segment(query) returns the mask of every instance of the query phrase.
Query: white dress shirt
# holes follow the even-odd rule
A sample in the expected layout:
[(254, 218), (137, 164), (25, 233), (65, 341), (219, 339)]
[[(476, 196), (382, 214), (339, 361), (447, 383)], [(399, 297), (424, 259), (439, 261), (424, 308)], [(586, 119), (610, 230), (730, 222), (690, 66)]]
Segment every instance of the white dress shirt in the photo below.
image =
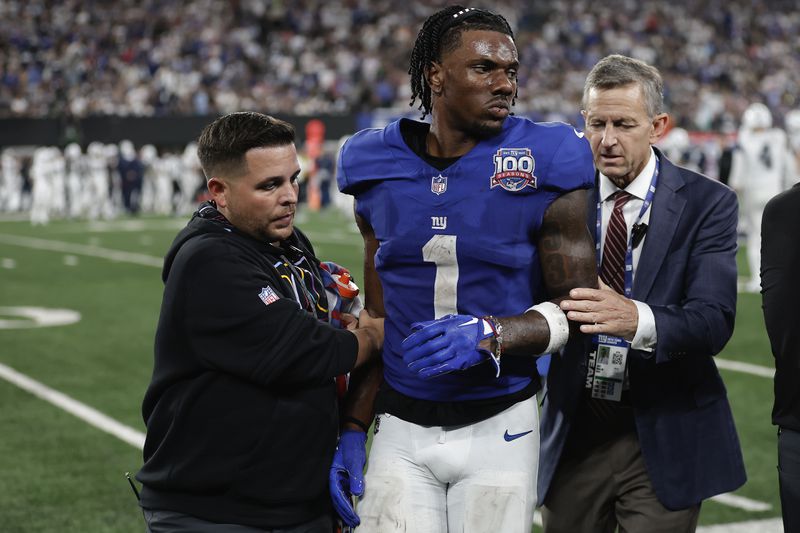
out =
[[(636, 223), (647, 193), (656, 165), (656, 156), (651, 147), (649, 161), (640, 173), (625, 189), (632, 196), (623, 208), (623, 215), (625, 219), (629, 240), (633, 224)], [(631, 300), (636, 304), (638, 311), (638, 323), (636, 332), (631, 344), (631, 348), (647, 351), (653, 351), (657, 341), (657, 335), (655, 321), (653, 313), (649, 306), (642, 302)], [(599, 196), (602, 200), (601, 245), (601, 254), (604, 249), (606, 232), (614, 204), (613, 194), (620, 190), (609, 178), (600, 173)], [(646, 234), (639, 244), (633, 251), (633, 279), (635, 279), (640, 256), (646, 239)], [(650, 215), (652, 208), (652, 204), (643, 215), (641, 223), (649, 223)]]

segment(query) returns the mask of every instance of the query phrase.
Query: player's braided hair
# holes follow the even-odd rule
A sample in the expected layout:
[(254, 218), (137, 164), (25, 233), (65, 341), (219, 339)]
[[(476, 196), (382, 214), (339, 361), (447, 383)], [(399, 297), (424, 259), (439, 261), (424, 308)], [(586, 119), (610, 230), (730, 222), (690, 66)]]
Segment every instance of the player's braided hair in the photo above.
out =
[(440, 61), (442, 53), (451, 51), (457, 47), (462, 33), (467, 30), (486, 30), (495, 31), (508, 35), (513, 39), (515, 35), (504, 17), (485, 10), (454, 5), (436, 12), (425, 21), (419, 32), (411, 54), (409, 70), (412, 94), (409, 106), (413, 106), (418, 96), (421, 102), (418, 109), (422, 111), (422, 118), (431, 113), (431, 89), (424, 74), (433, 61)]

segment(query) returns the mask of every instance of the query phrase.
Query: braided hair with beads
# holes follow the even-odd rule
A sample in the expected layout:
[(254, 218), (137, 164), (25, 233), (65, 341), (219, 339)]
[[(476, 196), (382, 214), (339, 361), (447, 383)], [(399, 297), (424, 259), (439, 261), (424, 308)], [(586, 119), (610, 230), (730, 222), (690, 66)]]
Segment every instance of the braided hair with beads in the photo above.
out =
[(417, 98), (421, 100), (418, 109), (422, 111), (422, 119), (432, 111), (431, 90), (426, 77), (426, 72), (431, 63), (441, 61), (442, 54), (453, 50), (460, 44), (461, 34), (468, 30), (490, 30), (509, 35), (513, 41), (514, 35), (509, 24), (503, 16), (479, 8), (468, 8), (458, 5), (453, 5), (436, 12), (425, 21), (417, 36), (411, 55), (409, 70), (412, 94), (409, 105), (413, 106)]

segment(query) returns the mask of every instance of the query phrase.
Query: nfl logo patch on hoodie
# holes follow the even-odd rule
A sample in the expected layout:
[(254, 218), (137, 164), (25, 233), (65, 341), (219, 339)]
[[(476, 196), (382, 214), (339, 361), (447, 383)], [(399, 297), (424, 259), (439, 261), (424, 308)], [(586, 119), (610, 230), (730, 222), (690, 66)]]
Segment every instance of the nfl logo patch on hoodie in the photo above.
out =
[(258, 296), (263, 301), (265, 305), (269, 305), (279, 299), (279, 297), (272, 288), (268, 286), (269, 287), (262, 288)]

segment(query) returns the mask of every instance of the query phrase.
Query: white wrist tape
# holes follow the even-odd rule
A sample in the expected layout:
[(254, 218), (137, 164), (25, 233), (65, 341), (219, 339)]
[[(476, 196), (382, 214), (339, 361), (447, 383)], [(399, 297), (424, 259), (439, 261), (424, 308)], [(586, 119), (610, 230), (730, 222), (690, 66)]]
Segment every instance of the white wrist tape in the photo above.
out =
[(547, 301), (535, 305), (529, 308), (526, 312), (531, 311), (536, 311), (544, 317), (548, 325), (550, 333), (548, 346), (542, 352), (543, 354), (556, 352), (562, 349), (566, 344), (569, 337), (569, 324), (566, 316), (559, 306), (551, 302)]

